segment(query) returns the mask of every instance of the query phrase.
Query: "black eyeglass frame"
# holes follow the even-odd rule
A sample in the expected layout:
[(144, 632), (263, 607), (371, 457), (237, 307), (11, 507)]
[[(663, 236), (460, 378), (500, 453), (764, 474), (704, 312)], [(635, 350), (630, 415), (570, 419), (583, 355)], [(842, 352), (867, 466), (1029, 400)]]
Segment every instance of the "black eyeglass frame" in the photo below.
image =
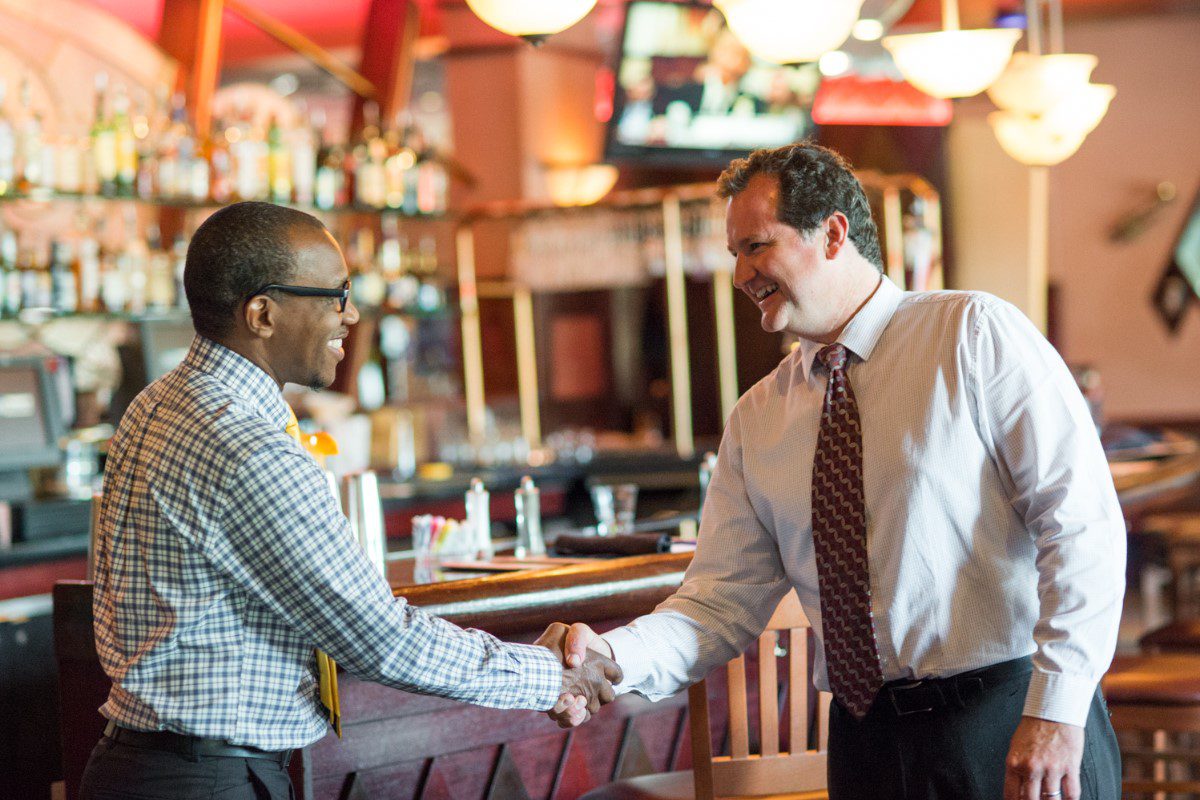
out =
[(312, 297), (326, 297), (335, 298), (340, 301), (338, 307), (339, 313), (344, 313), (349, 300), (351, 288), (351, 280), (346, 280), (342, 287), (335, 289), (304, 286), (277, 284), (266, 284), (248, 295), (246, 299), (248, 301), (254, 297), (264, 294), (269, 291), (274, 290), (297, 296)]

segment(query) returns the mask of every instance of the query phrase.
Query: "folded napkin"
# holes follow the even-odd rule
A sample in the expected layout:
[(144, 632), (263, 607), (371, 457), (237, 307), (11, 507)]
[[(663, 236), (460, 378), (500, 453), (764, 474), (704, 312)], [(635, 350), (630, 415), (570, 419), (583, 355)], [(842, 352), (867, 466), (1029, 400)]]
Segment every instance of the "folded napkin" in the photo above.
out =
[(555, 540), (554, 549), (558, 555), (605, 555), (626, 556), (670, 552), (671, 538), (667, 533), (644, 533), (606, 536), (561, 535)]

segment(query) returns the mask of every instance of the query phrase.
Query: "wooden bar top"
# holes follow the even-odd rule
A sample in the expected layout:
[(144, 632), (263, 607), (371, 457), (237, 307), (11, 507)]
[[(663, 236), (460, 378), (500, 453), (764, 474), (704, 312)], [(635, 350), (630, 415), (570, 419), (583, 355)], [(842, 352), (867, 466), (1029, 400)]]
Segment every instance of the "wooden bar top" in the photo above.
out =
[(481, 628), (500, 637), (542, 628), (554, 621), (589, 622), (633, 617), (648, 611), (676, 590), (692, 557), (691, 552), (628, 557), (437, 583), (419, 584), (393, 582), (393, 592), (415, 605), (463, 626)]

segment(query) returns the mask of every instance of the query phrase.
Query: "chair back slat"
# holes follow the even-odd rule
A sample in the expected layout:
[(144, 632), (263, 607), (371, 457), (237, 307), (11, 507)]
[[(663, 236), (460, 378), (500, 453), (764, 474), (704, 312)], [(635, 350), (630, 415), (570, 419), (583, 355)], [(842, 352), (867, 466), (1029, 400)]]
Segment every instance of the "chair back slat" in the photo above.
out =
[(760, 722), (760, 753), (764, 756), (779, 755), (778, 704), (778, 691), (776, 651), (777, 631), (765, 631), (758, 639), (758, 687)]
[(739, 656), (728, 663), (727, 671), (729, 712), (730, 753), (733, 758), (746, 758), (749, 754), (748, 717), (745, 661), (744, 656)]
[(808, 688), (808, 637), (806, 628), (790, 628), (788, 648), (789, 678), (788, 690), (789, 702), (789, 750), (794, 753), (808, 748), (809, 693)]
[[(712, 757), (713, 746), (709, 737), (710, 714), (705, 681), (689, 688), (689, 705), (695, 799), (712, 800), (715, 796), (776, 796), (781, 793), (818, 792), (826, 786), (827, 717), (832, 696), (823, 692), (818, 694), (817, 749), (809, 749), (809, 623), (794, 592), (789, 592), (776, 610), (757, 645), (761, 753), (750, 755), (745, 657), (740, 656), (727, 663), (730, 756)], [(779, 630), (788, 630), (789, 752), (780, 753), (777, 658), (775, 654)]]
[(694, 791), (696, 800), (714, 800), (712, 750), (710, 730), (709, 708), (706, 683), (702, 681), (688, 688), (688, 693), (690, 721), (689, 725), (693, 765)]
[(829, 730), (829, 716), (832, 699), (832, 694), (827, 692), (820, 692), (818, 696), (818, 750), (824, 752), (828, 750)]

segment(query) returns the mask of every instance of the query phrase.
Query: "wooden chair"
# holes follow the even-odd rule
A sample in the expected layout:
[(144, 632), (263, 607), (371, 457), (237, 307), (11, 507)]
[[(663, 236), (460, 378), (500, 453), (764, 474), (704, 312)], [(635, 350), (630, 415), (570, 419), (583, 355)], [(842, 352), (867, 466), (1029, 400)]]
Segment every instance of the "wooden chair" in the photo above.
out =
[(1153, 798), (1160, 800), (1182, 794), (1192, 798), (1200, 794), (1200, 655), (1180, 653), (1158, 653), (1117, 658), (1102, 682), (1102, 688), (1121, 747), (1123, 766), (1123, 796), (1129, 798)]
[[(808, 621), (794, 592), (789, 592), (776, 610), (758, 641), (758, 706), (760, 726), (760, 752), (751, 754), (745, 655), (730, 661), (727, 668), (729, 711), (729, 756), (713, 757), (706, 680), (689, 688), (689, 719), (693, 770), (646, 775), (617, 781), (587, 793), (580, 800), (704, 800), (746, 798), (777, 800), (825, 800), (829, 693), (817, 694), (816, 743), (810, 750), (809, 731), (810, 715)], [(788, 658), (788, 740), (793, 752), (781, 752), (776, 645), (780, 631), (789, 631)]]

